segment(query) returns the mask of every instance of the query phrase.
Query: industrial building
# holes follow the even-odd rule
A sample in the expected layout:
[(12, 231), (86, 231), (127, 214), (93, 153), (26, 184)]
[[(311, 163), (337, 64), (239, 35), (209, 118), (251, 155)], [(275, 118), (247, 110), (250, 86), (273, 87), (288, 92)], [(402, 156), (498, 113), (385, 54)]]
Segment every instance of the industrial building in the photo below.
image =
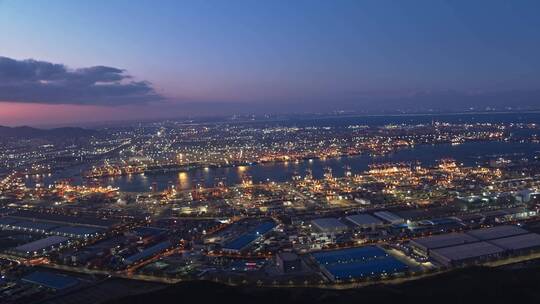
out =
[(339, 233), (348, 230), (349, 228), (346, 224), (342, 223), (339, 219), (335, 218), (318, 218), (320, 219), (315, 219), (311, 221), (311, 223), (319, 232), (330, 233)]
[(528, 231), (520, 227), (513, 225), (505, 225), (501, 226), (498, 226), (487, 228), (472, 230), (466, 233), (472, 236), (479, 240), (484, 240), (482, 241), (490, 240), (512, 236), (524, 234), (528, 233)]
[(12, 218), (4, 217), (0, 217), (0, 227), (4, 228), (8, 228), (12, 226), (11, 225), (17, 222), (18, 220)]
[(435, 219), (425, 220), (418, 221), (418, 225), (423, 227), (426, 228), (430, 227), (434, 229), (442, 229), (446, 230), (457, 229), (464, 227), (464, 225), (461, 221), (460, 219), (453, 217), (448, 217), (444, 218), (439, 218)]
[[(95, 238), (103, 235), (109, 228), (113, 226), (113, 222), (97, 219), (81, 219), (80, 223), (78, 218), (68, 216), (32, 213), (20, 211), (15, 216), (11, 215), (0, 218), (0, 228), (6, 230), (10, 230), (49, 235), (54, 235), (82, 239)], [(23, 216), (28, 214), (28, 218)]]
[(540, 235), (535, 233), (529, 233), (492, 240), (491, 239), (490, 243), (507, 250), (513, 253), (522, 253), (520, 252), (535, 250), (540, 249)]
[(410, 242), (411, 247), (418, 253), (427, 256), (431, 250), (446, 247), (464, 244), (476, 242), (479, 240), (474, 237), (463, 233), (452, 233), (448, 234), (438, 235), (415, 239)]
[(386, 221), (391, 224), (400, 224), (405, 223), (405, 219), (391, 212), (387, 211), (380, 211), (372, 213), (375, 215), (375, 216), (381, 219)]
[(503, 249), (488, 242), (477, 242), (435, 249), (430, 250), (430, 257), (442, 264), (446, 266), (458, 266), (469, 263), (474, 263), (484, 261), (493, 258), (498, 258), (504, 253), (504, 249)]
[(57, 228), (50, 231), (50, 234), (74, 238), (85, 239), (90, 238), (97, 237), (103, 234), (104, 230), (100, 228), (87, 227), (79, 226), (63, 226), (58, 228)]
[(381, 220), (371, 215), (367, 214), (359, 214), (355, 215), (347, 216), (346, 219), (347, 220), (355, 225), (360, 228), (372, 228), (372, 229), (376, 227), (383, 226), (384, 222)]
[(111, 220), (92, 217), (71, 216), (58, 214), (44, 213), (25, 210), (21, 210), (9, 214), (8, 218), (17, 219), (25, 221), (40, 222), (45, 222), (59, 226), (68, 226), (72, 225), (94, 227), (96, 228), (109, 229), (119, 224), (119, 222), (115, 220)]
[(11, 230), (15, 230), (20, 231), (34, 233), (46, 234), (47, 233), (55, 228), (59, 227), (59, 225), (52, 224), (43, 222), (33, 221), (18, 221), (18, 222), (10, 224), (9, 226)]
[(409, 244), (412, 249), (417, 253), (430, 258), (439, 263), (448, 266), (458, 266), (463, 264), (481, 262), (493, 258), (497, 258), (509, 254), (518, 254), (535, 250), (540, 249), (540, 235), (535, 233), (530, 233), (526, 230), (518, 226), (510, 225), (504, 225), (487, 228), (471, 230), (465, 233), (453, 233), (420, 238), (411, 240)]
[(312, 256), (321, 268), (321, 271), (332, 281), (363, 278), (400, 273), (408, 270), (408, 266), (395, 258), (379, 247), (373, 246), (365, 246), (361, 247), (344, 249), (318, 252), (312, 254)]
[(22, 245), (17, 247), (12, 250), (13, 253), (21, 255), (30, 256), (44, 255), (50, 252), (61, 248), (69, 243), (69, 239), (65, 237), (57, 236), (50, 236), (45, 238)]
[(515, 207), (517, 208), (512, 208), (495, 210), (483, 212), (482, 214), (487, 222), (498, 223), (503, 223), (511, 221), (520, 220), (526, 219), (536, 215), (536, 211), (530, 210), (520, 207)]
[(302, 262), (299, 256), (296, 254), (292, 252), (279, 252), (276, 256), (276, 265), (281, 272), (284, 273), (291, 273), (295, 272), (303, 270), (302, 269)]
[(145, 260), (161, 252), (162, 252), (171, 247), (171, 245), (170, 241), (166, 241), (159, 243), (143, 250), (143, 251), (139, 252), (124, 259), (123, 263), (127, 265), (131, 265), (137, 262)]
[(258, 240), (271, 231), (277, 226), (273, 221), (267, 221), (261, 223), (238, 237), (226, 242), (222, 246), (222, 250), (227, 252), (234, 253), (239, 253), (244, 250), (248, 247), (254, 242)]

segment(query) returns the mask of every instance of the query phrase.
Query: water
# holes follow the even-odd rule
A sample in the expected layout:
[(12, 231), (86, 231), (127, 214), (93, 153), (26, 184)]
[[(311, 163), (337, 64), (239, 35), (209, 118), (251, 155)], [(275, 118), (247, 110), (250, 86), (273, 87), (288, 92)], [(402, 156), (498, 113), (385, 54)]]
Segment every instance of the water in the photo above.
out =
[[(483, 142), (479, 143), (466, 143), (455, 146), (447, 144), (434, 146), (430, 145), (417, 146), (412, 148), (401, 150), (391, 154), (373, 157), (368, 155), (362, 155), (323, 160), (316, 159), (309, 161), (261, 164), (248, 167), (226, 168), (196, 169), (185, 172), (137, 175), (106, 178), (100, 180), (101, 185), (119, 187), (122, 191), (133, 192), (147, 192), (153, 183), (157, 183), (158, 189), (163, 191), (171, 181), (179, 189), (190, 189), (200, 184), (206, 187), (215, 186), (219, 181), (231, 186), (240, 183), (243, 175), (250, 175), (254, 183), (269, 181), (283, 182), (291, 180), (292, 176), (296, 174), (304, 177), (310, 169), (315, 178), (322, 178), (326, 167), (332, 168), (333, 174), (338, 177), (343, 176), (346, 167), (350, 167), (353, 174), (365, 171), (370, 164), (389, 162), (411, 162), (418, 161), (427, 166), (433, 165), (442, 158), (452, 158), (466, 165), (473, 165), (484, 162), (498, 155), (514, 155), (514, 157), (533, 157), (540, 149), (540, 144), (508, 142)], [(253, 126), (262, 125), (299, 126), (321, 126), (344, 127), (351, 125), (419, 124), (427, 124), (433, 121), (456, 123), (540, 123), (540, 113), (492, 113), (488, 114), (426, 115), (378, 116), (334, 117), (311, 119), (298, 119), (282, 121), (249, 123)], [(81, 166), (60, 172), (41, 180), (28, 180), (27, 185), (32, 187), (35, 183), (52, 184), (56, 179), (69, 178), (75, 184), (83, 184), (80, 173), (88, 168)], [(537, 130), (519, 130), (516, 135), (526, 137), (536, 134)]]
[[(506, 155), (516, 157), (534, 157), (540, 150), (540, 144), (505, 142), (475, 142), (452, 146), (448, 144), (436, 145), (423, 145), (397, 151), (391, 154), (380, 156), (361, 155), (321, 160), (322, 159), (304, 160), (299, 162), (277, 163), (269, 163), (250, 166), (221, 168), (195, 169), (185, 172), (177, 172), (124, 176), (104, 178), (98, 181), (103, 185), (111, 185), (127, 192), (141, 192), (148, 191), (153, 183), (157, 183), (158, 189), (163, 191), (171, 181), (179, 189), (191, 189), (199, 184), (208, 187), (216, 186), (219, 181), (229, 185), (239, 184), (244, 175), (250, 175), (254, 183), (269, 181), (281, 182), (290, 181), (295, 174), (305, 176), (310, 169), (315, 178), (322, 178), (326, 168), (331, 168), (334, 176), (339, 177), (344, 176), (346, 167), (350, 167), (353, 174), (365, 171), (370, 164), (390, 162), (414, 162), (418, 161), (425, 166), (433, 165), (442, 158), (452, 158), (465, 165), (470, 166), (485, 162), (500, 155)], [(54, 175), (41, 181), (46, 184), (52, 183), (56, 178), (72, 177), (73, 184), (79, 184), (83, 183), (76, 169), (71, 169), (68, 175)], [(37, 181), (29, 181), (29, 187)]]

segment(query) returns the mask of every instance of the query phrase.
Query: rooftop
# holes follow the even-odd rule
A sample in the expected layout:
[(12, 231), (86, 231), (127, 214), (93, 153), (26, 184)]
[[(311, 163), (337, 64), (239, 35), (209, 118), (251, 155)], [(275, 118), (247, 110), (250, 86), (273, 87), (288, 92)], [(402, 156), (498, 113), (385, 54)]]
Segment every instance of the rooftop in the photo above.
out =
[(529, 233), (525, 234), (492, 240), (491, 239), (490, 243), (508, 250), (520, 250), (540, 247), (540, 235), (535, 233)]
[(278, 254), (281, 259), (281, 260), (286, 261), (295, 261), (299, 259), (299, 257), (296, 253), (290, 252), (279, 252)]
[(345, 279), (366, 277), (405, 271), (409, 267), (391, 256), (381, 248), (374, 246), (365, 246), (363, 247), (351, 248), (313, 253), (312, 255), (322, 267), (328, 271), (335, 279)]
[(9, 214), (10, 217), (26, 220), (31, 220), (35, 221), (48, 222), (63, 225), (76, 225), (91, 226), (103, 228), (110, 228), (118, 223), (118, 221), (98, 218), (85, 217), (77, 216), (70, 216), (58, 214), (54, 214), (46, 213), (24, 210), (19, 210), (19, 211)]
[(273, 229), (277, 225), (272, 221), (268, 221), (261, 223), (238, 237), (225, 243), (223, 246), (224, 249), (241, 250), (245, 248), (250, 244)]
[(42, 230), (47, 231), (55, 228), (59, 226), (58, 225), (36, 221), (19, 221), (16, 223), (10, 225), (21, 229)]
[(479, 240), (474, 237), (463, 233), (451, 233), (449, 234), (437, 235), (433, 236), (425, 237), (412, 240), (411, 243), (429, 250), (439, 248), (457, 245), (476, 242)]
[(342, 264), (336, 264), (325, 266), (328, 271), (337, 279), (344, 279), (359, 278), (379, 275), (384, 274), (398, 273), (407, 270), (408, 266), (393, 257), (389, 256), (384, 258), (372, 260), (360, 263)]
[(511, 225), (506, 225), (502, 226), (497, 226), (489, 228), (479, 229), (473, 230), (466, 233), (480, 240), (489, 240), (517, 235), (524, 234), (528, 233), (528, 231), (524, 229), (517, 226)]
[(396, 214), (393, 213), (388, 211), (379, 211), (374, 213), (375, 216), (387, 221), (391, 222), (400, 221), (404, 221), (404, 219)]
[(473, 243), (460, 245), (442, 248), (434, 249), (430, 252), (436, 256), (441, 257), (450, 262), (455, 261), (460, 261), (468, 259), (473, 258), (502, 253), (505, 250), (492, 244), (487, 242), (477, 242)]
[(52, 232), (66, 234), (74, 235), (84, 237), (99, 233), (103, 231), (102, 229), (98, 228), (87, 227), (75, 226), (63, 226), (52, 230)]
[(15, 250), (20, 252), (29, 253), (36, 252), (57, 245), (61, 244), (69, 240), (68, 238), (60, 236), (51, 236), (38, 240), (19, 246), (15, 248)]
[(367, 214), (358, 214), (356, 215), (347, 216), (346, 219), (351, 222), (358, 226), (371, 225), (381, 225), (385, 223), (381, 220), (371, 215)]
[(156, 254), (161, 252), (170, 247), (171, 247), (171, 243), (169, 241), (165, 241), (163, 242), (162, 242), (145, 249), (144, 250), (126, 258), (124, 261), (127, 264), (131, 264), (148, 258)]
[(343, 223), (336, 218), (318, 218), (320, 219), (315, 219), (311, 221), (313, 225), (317, 226), (317, 228), (324, 230), (332, 229), (333, 230), (346, 229), (349, 227)]
[(341, 263), (357, 261), (362, 261), (389, 256), (383, 249), (375, 246), (363, 246), (365, 247), (360, 247), (327, 251), (322, 251), (311, 254), (320, 264), (326, 264)]

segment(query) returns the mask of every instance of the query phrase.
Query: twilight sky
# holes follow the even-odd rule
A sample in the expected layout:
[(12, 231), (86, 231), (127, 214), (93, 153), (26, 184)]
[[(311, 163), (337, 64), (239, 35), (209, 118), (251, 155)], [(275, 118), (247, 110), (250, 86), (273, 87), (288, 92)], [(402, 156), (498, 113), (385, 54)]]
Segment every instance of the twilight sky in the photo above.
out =
[(78, 122), (242, 113), (322, 112), (336, 110), (351, 110), (376, 112), (395, 110), (459, 109), (491, 106), (540, 107), (540, 1), (479, 0), (445, 1), (328, 0), (246, 1), (241, 0), (187, 1), (104, 0), (82, 1), (38, 0), (32, 1), (0, 0), (0, 125), (70, 124)]

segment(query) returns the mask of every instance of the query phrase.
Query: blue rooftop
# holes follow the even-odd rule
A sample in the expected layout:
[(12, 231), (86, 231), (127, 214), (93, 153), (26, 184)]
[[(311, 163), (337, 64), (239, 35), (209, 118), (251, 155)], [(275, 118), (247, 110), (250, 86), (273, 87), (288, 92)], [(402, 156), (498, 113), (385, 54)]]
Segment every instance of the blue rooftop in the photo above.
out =
[(260, 237), (272, 230), (276, 225), (274, 222), (267, 221), (269, 222), (264, 222), (255, 227), (244, 234), (226, 243), (226, 244), (222, 247), (226, 249), (237, 250), (239, 251), (246, 247)]
[(260, 236), (253, 234), (245, 234), (227, 243), (223, 246), (225, 249), (240, 250), (247, 246), (258, 238)]
[(398, 273), (404, 271), (409, 267), (391, 256), (386, 257), (372, 260), (366, 262), (358, 263), (336, 264), (325, 266), (328, 271), (337, 279), (360, 278), (380, 275), (385, 274)]
[(323, 267), (336, 279), (360, 278), (364, 277), (375, 276), (383, 274), (397, 273), (402, 272), (408, 268), (408, 266), (391, 256), (382, 249), (375, 246), (366, 246), (362, 247), (313, 253), (312, 255), (322, 267)]
[(276, 226), (274, 222), (264, 222), (260, 224), (254, 229), (254, 231), (255, 233), (261, 235), (265, 234), (270, 231)]
[(353, 262), (364, 261), (389, 256), (385, 251), (378, 247), (372, 246), (367, 246), (365, 247), (361, 247), (345, 249), (328, 251), (318, 252), (312, 254), (319, 263), (325, 265), (329, 264), (342, 263), (349, 263)]
[(171, 243), (169, 241), (165, 241), (160, 243), (159, 243), (148, 248), (147, 248), (140, 252), (128, 257), (123, 261), (127, 264), (131, 264), (151, 257), (158, 253), (162, 252), (171, 247)]

